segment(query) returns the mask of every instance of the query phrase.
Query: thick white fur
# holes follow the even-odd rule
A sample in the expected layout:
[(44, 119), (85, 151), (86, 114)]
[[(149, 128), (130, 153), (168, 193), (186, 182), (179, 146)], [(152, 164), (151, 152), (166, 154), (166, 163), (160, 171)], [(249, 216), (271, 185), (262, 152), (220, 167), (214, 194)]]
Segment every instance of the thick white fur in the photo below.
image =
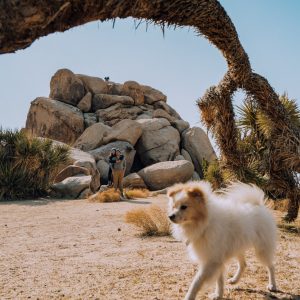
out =
[[(224, 265), (232, 258), (238, 259), (238, 269), (235, 275), (228, 282), (235, 283), (239, 280), (246, 265), (244, 255), (247, 248), (254, 248), (257, 256), (262, 263), (267, 267), (269, 274), (269, 281), (268, 290), (276, 290), (273, 262), (276, 240), (276, 225), (271, 213), (264, 205), (264, 194), (262, 190), (255, 186), (241, 183), (234, 183), (225, 190), (213, 193), (208, 182), (186, 184), (192, 187), (198, 186), (203, 192), (206, 198), (207, 214), (207, 221), (192, 225), (187, 223), (173, 224), (173, 232), (175, 237), (187, 242), (189, 253), (192, 258), (196, 259), (200, 266), (200, 269), (196, 275), (190, 287), (185, 299), (190, 300), (195, 299), (197, 293), (204, 283), (215, 279), (217, 284), (216, 292), (214, 299), (222, 298), (223, 294), (223, 275)], [(178, 201), (178, 199), (170, 197), (170, 210), (174, 201)], [(184, 188), (179, 194), (183, 197), (188, 195), (183, 195)]]

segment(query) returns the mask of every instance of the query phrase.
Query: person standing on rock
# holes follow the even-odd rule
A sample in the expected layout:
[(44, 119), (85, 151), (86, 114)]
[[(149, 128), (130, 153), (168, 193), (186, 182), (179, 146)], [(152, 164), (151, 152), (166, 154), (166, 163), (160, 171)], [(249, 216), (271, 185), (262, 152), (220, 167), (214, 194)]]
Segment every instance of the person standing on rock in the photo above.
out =
[(125, 157), (118, 148), (116, 151), (116, 159), (112, 166), (112, 171), (114, 187), (114, 188), (116, 192), (118, 188), (119, 189), (121, 194), (121, 197), (124, 197), (123, 188), (123, 179), (125, 172), (126, 166), (126, 162)]
[(108, 181), (108, 186), (112, 186), (113, 184), (113, 178), (112, 171), (113, 165), (116, 161), (116, 148), (112, 148), (112, 149), (109, 156), (108, 161), (109, 159), (109, 164)]

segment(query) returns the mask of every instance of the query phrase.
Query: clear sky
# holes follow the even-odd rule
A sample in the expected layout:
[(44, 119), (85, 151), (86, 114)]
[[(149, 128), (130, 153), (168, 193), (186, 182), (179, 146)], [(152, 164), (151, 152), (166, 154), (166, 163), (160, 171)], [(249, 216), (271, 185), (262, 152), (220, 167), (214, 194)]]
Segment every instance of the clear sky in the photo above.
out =
[[(176, 109), (184, 119), (196, 126), (199, 122), (199, 115), (195, 102), (210, 85), (217, 84), (226, 71), (226, 63), (218, 50), (211, 45), (205, 38), (196, 36), (193, 30), (188, 28), (166, 30), (164, 38), (159, 27), (149, 26), (147, 33), (144, 25), (135, 30), (133, 18), (126, 20), (117, 20), (114, 29), (112, 22), (93, 22), (70, 30), (64, 33), (56, 33), (40, 39), (30, 47), (13, 54), (0, 55), (0, 125), (6, 128), (20, 128), (24, 126), (30, 102), (39, 96), (49, 96), (49, 81), (57, 69), (68, 68), (73, 72), (102, 77), (109, 76), (112, 81), (121, 83), (128, 80), (134, 80), (161, 90), (168, 96), (168, 103)], [(267, 78), (278, 93), (288, 92), (290, 98), (297, 99), (300, 106), (300, 0), (221, 0), (222, 4), (236, 26), (241, 41), (250, 58), (254, 70)]]

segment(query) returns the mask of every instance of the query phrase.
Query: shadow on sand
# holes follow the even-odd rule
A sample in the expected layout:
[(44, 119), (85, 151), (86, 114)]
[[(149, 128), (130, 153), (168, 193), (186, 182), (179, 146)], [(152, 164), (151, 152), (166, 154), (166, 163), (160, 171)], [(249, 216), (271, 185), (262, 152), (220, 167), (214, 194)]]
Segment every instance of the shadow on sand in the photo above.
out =
[(249, 299), (251, 299), (254, 294), (263, 296), (263, 299), (268, 300), (277, 299), (279, 299), (284, 300), (282, 299), (289, 300), (300, 300), (300, 295), (297, 295), (286, 292), (279, 290), (275, 292), (269, 292), (261, 290), (256, 290), (248, 288), (236, 288), (233, 290), (238, 291), (242, 291), (247, 294), (249, 294)]
[(121, 200), (121, 202), (125, 202), (135, 204), (151, 204), (151, 202), (142, 200), (140, 199), (123, 199), (125, 200)]
[(39, 206), (51, 204), (57, 202), (66, 202), (72, 200), (83, 200), (81, 199), (64, 199), (46, 198), (40, 198), (38, 199), (19, 200), (1, 201), (0, 202), (0, 206), (3, 205), (12, 205), (31, 206)]
[[(0, 206), (3, 205), (11, 205), (30, 206), (39, 206), (51, 204), (57, 202), (63, 202), (74, 201), (87, 200), (85, 199), (64, 199), (46, 198), (41, 198), (37, 199), (19, 200), (0, 201)], [(126, 199), (119, 201), (121, 202), (125, 202), (135, 204), (139, 204), (143, 205), (147, 204), (151, 204), (151, 202), (140, 199)]]

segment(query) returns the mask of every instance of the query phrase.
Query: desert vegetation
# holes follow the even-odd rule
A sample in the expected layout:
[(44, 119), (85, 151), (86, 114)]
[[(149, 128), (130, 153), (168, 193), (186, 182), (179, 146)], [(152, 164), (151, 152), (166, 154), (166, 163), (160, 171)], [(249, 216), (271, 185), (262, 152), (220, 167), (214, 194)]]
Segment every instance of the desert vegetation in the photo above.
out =
[(126, 189), (125, 192), (126, 198), (131, 199), (142, 198), (146, 198), (150, 196), (150, 191), (147, 189), (141, 189), (135, 188), (133, 189)]
[(167, 236), (171, 234), (170, 223), (166, 213), (163, 209), (156, 205), (149, 206), (151, 207), (134, 209), (127, 212), (125, 216), (125, 221), (128, 223), (133, 225), (139, 229), (141, 236)]
[(121, 200), (119, 192), (114, 190), (113, 188), (110, 188), (104, 191), (100, 191), (95, 194), (90, 196), (88, 199), (91, 202), (107, 203), (108, 202), (117, 202)]
[[(243, 105), (237, 108), (237, 116), (235, 120), (237, 131), (236, 142), (237, 140), (237, 150), (243, 158), (243, 165), (230, 166), (224, 162), (224, 156), (219, 160), (209, 163), (204, 160), (202, 164), (204, 175), (204, 179), (210, 181), (215, 189), (223, 187), (229, 182), (233, 180), (241, 180), (255, 184), (261, 187), (272, 200), (280, 200), (285, 199), (284, 203), (290, 203), (286, 206), (286, 210), (290, 210), (291, 201), (285, 200), (291, 197), (290, 191), (279, 179), (275, 180), (272, 171), (277, 163), (275, 154), (272, 150), (272, 139), (274, 138), (271, 133), (274, 125), (254, 99), (252, 96), (247, 96)], [(289, 99), (287, 93), (278, 97), (286, 112), (286, 117), (293, 126), (300, 129), (300, 112), (295, 100)], [(297, 192), (300, 186), (299, 178), (296, 171), (290, 171), (290, 173), (284, 173), (286, 176), (285, 181), (294, 187), (295, 195), (299, 195)], [(282, 151), (284, 151), (284, 145), (282, 145)], [(297, 210), (296, 198), (295, 209)], [(292, 160), (293, 156), (288, 159)]]
[[(90, 202), (97, 202), (101, 203), (112, 202), (116, 202), (121, 201), (120, 193), (119, 192), (114, 190), (114, 188), (109, 188), (105, 190), (97, 192), (96, 194), (90, 196), (89, 199)], [(132, 189), (125, 189), (124, 193), (126, 199), (146, 198), (150, 196), (150, 194), (149, 190), (145, 189), (134, 188)]]
[(0, 129), (0, 200), (8, 200), (23, 199), (42, 196), (48, 194), (50, 186), (59, 167), (66, 163), (68, 160), (69, 151), (68, 147), (62, 146), (54, 146), (52, 140), (34, 138), (30, 137), (21, 131), (17, 131)]

